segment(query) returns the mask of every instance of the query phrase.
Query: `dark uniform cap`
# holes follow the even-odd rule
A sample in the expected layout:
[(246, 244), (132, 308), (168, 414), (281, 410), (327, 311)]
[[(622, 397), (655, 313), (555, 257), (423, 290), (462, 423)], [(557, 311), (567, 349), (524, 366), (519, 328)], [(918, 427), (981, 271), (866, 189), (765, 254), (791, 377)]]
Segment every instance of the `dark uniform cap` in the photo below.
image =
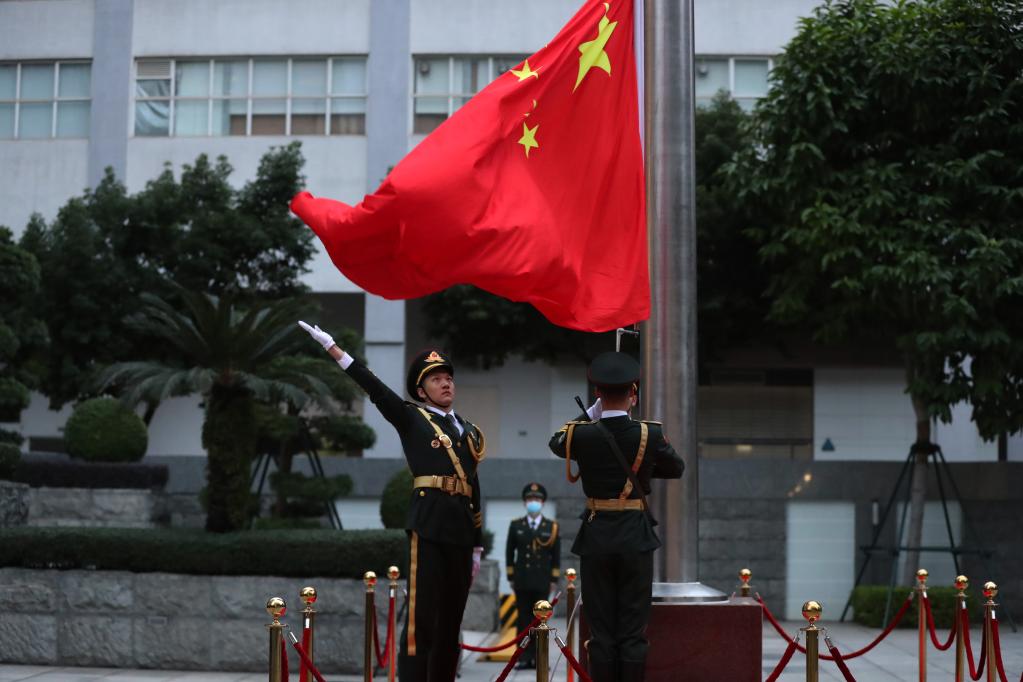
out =
[(641, 369), (639, 363), (632, 357), (625, 353), (619, 352), (605, 352), (598, 356), (591, 362), (588, 372), (588, 379), (593, 385), (612, 387), (631, 385), (640, 381)]
[(545, 502), (547, 498), (547, 492), (544, 486), (535, 482), (527, 484), (523, 489), (522, 494), (522, 499), (524, 500), (528, 497), (539, 497)]
[(420, 352), (412, 361), (408, 371), (406, 386), (409, 395), (416, 400), (420, 399), (416, 390), (428, 374), (438, 369), (446, 369), (453, 377), (454, 368), (449, 359), (436, 349), (428, 349)]

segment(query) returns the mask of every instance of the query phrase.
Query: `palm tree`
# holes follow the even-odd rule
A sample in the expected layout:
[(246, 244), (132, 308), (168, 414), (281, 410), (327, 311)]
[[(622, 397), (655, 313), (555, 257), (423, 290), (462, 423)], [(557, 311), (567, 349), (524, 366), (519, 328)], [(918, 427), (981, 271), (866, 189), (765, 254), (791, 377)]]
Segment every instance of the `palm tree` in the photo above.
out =
[(199, 393), (206, 408), (201, 440), (207, 451), (207, 531), (226, 532), (245, 527), (250, 499), (249, 467), (257, 447), (255, 402), (282, 403), (302, 407), (315, 401), (330, 409), (331, 392), (310, 363), (280, 362), (281, 358), (308, 348), (307, 338), (295, 323), (304, 307), (293, 299), (253, 305), (242, 309), (226, 298), (178, 290), (185, 309), (180, 311), (154, 295), (143, 294), (144, 308), (129, 321), (133, 327), (168, 346), (169, 356), (181, 359), (180, 366), (161, 361), (127, 362), (111, 365), (102, 372), (99, 381), (102, 388), (116, 388), (125, 402), (133, 406), (143, 401), (157, 403), (169, 397)]

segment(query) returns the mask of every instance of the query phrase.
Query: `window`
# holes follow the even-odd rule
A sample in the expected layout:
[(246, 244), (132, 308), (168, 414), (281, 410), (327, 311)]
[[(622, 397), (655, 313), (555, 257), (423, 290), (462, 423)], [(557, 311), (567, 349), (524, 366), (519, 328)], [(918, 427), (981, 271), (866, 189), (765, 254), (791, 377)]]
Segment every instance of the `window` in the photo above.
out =
[(522, 62), (525, 56), (481, 56), (447, 57), (421, 56), (414, 59), (413, 133), (424, 134), (431, 132), (474, 95), (499, 76)]
[(86, 62), (62, 61), (58, 62), (26, 62), (20, 63), (0, 62), (0, 139), (88, 138), (90, 125), (91, 65)]
[(366, 59), (362, 57), (297, 58), (190, 59), (141, 60), (137, 62), (134, 124), (135, 136), (329, 135), (361, 135), (365, 133), (366, 88)]
[(768, 89), (768, 75), (773, 65), (772, 60), (768, 58), (724, 57), (696, 57), (695, 90), (697, 106), (706, 106), (719, 91), (724, 90), (746, 110), (750, 110), (759, 98), (766, 96)]

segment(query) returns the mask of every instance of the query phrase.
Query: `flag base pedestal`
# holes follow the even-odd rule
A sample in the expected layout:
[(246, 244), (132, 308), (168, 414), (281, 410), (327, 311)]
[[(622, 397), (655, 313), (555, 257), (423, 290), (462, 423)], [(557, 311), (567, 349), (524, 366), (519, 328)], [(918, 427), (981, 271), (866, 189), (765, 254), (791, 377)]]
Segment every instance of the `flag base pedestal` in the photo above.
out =
[[(646, 665), (646, 682), (703, 682), (709, 680), (727, 680), (731, 682), (759, 682), (762, 678), (762, 609), (753, 598), (729, 597), (697, 583), (656, 583), (647, 636), (650, 643)], [(584, 618), (580, 613), (580, 642), (585, 642), (590, 633)], [(584, 646), (580, 646), (581, 662), (586, 665)]]

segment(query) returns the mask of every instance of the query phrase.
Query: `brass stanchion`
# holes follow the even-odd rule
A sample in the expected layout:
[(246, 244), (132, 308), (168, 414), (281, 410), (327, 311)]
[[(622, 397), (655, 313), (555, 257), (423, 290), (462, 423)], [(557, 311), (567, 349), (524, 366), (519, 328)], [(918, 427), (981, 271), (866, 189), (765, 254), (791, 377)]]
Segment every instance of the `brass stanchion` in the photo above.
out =
[(536, 682), (549, 682), (549, 638), (552, 632), (557, 632), (548, 627), (547, 622), (552, 614), (552, 606), (548, 600), (540, 600), (535, 603), (533, 609), (534, 617), (540, 620), (539, 625), (531, 629), (531, 633), (535, 639), (536, 653)]
[(958, 591), (955, 598), (956, 602), (954, 610), (956, 633), (955, 673), (954, 678), (955, 682), (964, 682), (965, 656), (965, 633), (962, 626), (962, 615), (966, 608), (966, 596), (965, 591), (969, 585), (968, 578), (964, 575), (958, 575), (955, 581), (955, 586)]
[(388, 642), (388, 667), (389, 665), (388, 678), (389, 682), (395, 682), (396, 670), (396, 642), (397, 638), (396, 625), (396, 599), (400, 574), (399, 567), (391, 565), (388, 570), (388, 577), (390, 581), (389, 590), (389, 599), (395, 604), (395, 608), (389, 608), (389, 615), (388, 632), (390, 635)]
[(806, 682), (818, 682), (819, 670), (818, 661), (819, 647), (819, 634), (822, 630), (815, 625), (820, 618), (822, 611), (822, 606), (819, 602), (811, 600), (804, 603), (802, 610), (803, 617), (808, 621), (809, 625), (800, 630), (805, 633), (806, 649)]
[(983, 585), (983, 595), (987, 600), (984, 605), (984, 635), (986, 654), (986, 682), (998, 682), (997, 664), (995, 659), (996, 655), (993, 636), (993, 622), (996, 617), (995, 609), (997, 605), (994, 599), (998, 593), (998, 589), (996, 583), (989, 581)]
[(919, 569), (916, 574), (917, 580), (917, 584), (915, 591), (917, 596), (918, 610), (918, 638), (919, 660), (919, 682), (926, 682), (927, 676), (926, 670), (927, 652), (927, 628), (925, 602), (927, 595), (927, 587), (926, 582), (930, 573), (925, 569)]
[(752, 575), (751, 569), (744, 568), (739, 571), (739, 576), (741, 583), (741, 587), (740, 596), (745, 597), (751, 597), (751, 589), (750, 582)]
[(266, 611), (272, 618), (272, 622), (266, 626), (269, 632), (269, 673), (268, 678), (269, 682), (281, 682), (281, 660), (282, 637), (284, 626), (279, 619), (286, 613), (286, 604), (284, 599), (279, 597), (271, 597), (266, 603)]
[(374, 672), (374, 642), (373, 638), (375, 607), (375, 586), (378, 578), (373, 571), (367, 571), (364, 575), (364, 583), (366, 588), (365, 597), (364, 656), (364, 681), (368, 682), (372, 680)]
[[(303, 610), (303, 646), (310, 661), (314, 661), (314, 631), (316, 611), (314, 607), (317, 597), (317, 593), (314, 587), (310, 586), (305, 586), (300, 591), (300, 598), (306, 607)], [(311, 671), (306, 669), (304, 677), (300, 682), (314, 682), (314, 678)]]
[[(572, 618), (575, 611), (577, 598), (576, 587), (577, 571), (573, 568), (568, 568), (565, 573), (567, 583), (566, 587), (567, 611), (567, 642), (566, 644), (568, 651), (574, 655), (575, 651), (574, 646), (574, 622)], [(566, 665), (567, 675), (567, 682), (573, 682), (574, 678), (574, 670), (571, 665)]]

